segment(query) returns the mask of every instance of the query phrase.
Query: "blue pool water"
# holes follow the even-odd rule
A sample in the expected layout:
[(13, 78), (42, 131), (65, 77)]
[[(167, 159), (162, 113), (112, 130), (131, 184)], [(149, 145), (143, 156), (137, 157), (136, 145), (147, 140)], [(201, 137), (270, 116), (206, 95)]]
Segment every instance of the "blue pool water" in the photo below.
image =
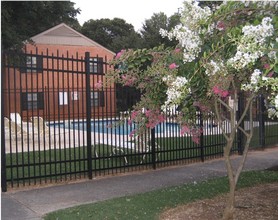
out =
[[(116, 134), (127, 135), (131, 133), (135, 128), (136, 130), (136, 124), (132, 124), (130, 125), (126, 123), (123, 123), (119, 124), (119, 122), (115, 121), (107, 121), (103, 120), (105, 121), (96, 121), (91, 123), (91, 128), (92, 132), (105, 133), (111, 133)], [(156, 133), (159, 133), (167, 131), (179, 131), (179, 125), (176, 123), (162, 123), (164, 124), (157, 125), (155, 129)], [(82, 129), (86, 130), (86, 122), (74, 122), (70, 125), (72, 129)]]
[[(110, 133), (114, 134), (127, 135), (131, 133), (135, 128), (136, 130), (136, 124), (132, 124), (130, 125), (127, 123), (119, 123), (119, 121), (107, 120), (100, 120), (98, 121), (92, 121), (91, 124), (91, 128), (92, 132), (105, 133)], [(156, 133), (169, 132), (179, 132), (180, 128), (179, 124), (175, 123), (173, 123), (166, 122), (160, 124), (155, 127), (155, 131)], [(68, 128), (78, 130), (86, 130), (86, 122), (80, 121), (74, 121), (76, 122), (71, 122), (70, 125), (66, 125), (62, 123), (55, 124), (50, 124), (50, 126), (53, 126), (63, 128)]]

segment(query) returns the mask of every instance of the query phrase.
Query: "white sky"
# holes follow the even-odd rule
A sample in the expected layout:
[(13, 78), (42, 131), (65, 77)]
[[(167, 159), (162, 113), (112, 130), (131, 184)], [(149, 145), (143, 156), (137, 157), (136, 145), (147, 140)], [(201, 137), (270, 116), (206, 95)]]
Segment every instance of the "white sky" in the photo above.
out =
[(181, 3), (185, 0), (70, 0), (75, 3), (75, 8), (81, 8), (81, 13), (76, 17), (81, 25), (86, 21), (90, 19), (97, 20), (95, 19), (107, 18), (112, 19), (116, 17), (124, 19), (128, 23), (134, 26), (135, 31), (138, 31), (142, 26), (146, 19), (150, 19), (154, 13), (164, 12), (168, 17), (172, 15), (176, 12), (178, 12), (178, 8), (181, 8), (183, 4)]

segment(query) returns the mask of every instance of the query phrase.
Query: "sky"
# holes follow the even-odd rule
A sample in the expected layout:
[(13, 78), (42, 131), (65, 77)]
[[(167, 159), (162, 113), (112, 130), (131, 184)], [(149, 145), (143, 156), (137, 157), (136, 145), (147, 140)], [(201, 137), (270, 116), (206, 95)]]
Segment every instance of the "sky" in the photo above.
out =
[(179, 8), (182, 8), (182, 2), (185, 0), (90, 0), (70, 0), (75, 3), (75, 8), (81, 8), (81, 13), (76, 17), (81, 25), (86, 21), (90, 19), (97, 20), (95, 19), (107, 18), (112, 19), (116, 17), (124, 19), (128, 23), (133, 25), (136, 32), (137, 31), (142, 28), (142, 24), (144, 23), (146, 19), (150, 19), (154, 13), (164, 12), (168, 17), (179, 11)]

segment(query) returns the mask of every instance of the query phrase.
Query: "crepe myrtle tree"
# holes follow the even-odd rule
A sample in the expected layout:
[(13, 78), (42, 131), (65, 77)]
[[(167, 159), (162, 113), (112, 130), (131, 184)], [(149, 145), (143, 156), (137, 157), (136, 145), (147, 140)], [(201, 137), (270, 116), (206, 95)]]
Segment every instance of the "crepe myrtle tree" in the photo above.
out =
[[(181, 134), (189, 133), (194, 141), (198, 144), (202, 130), (196, 123), (196, 112), (202, 112), (214, 114), (226, 140), (226, 145), (224, 149), (224, 155), (230, 190), (223, 216), (223, 219), (232, 219), (235, 206), (235, 192), (238, 180), (246, 159), (249, 146), (253, 133), (252, 108), (252, 101), (259, 93), (264, 95), (270, 118), (278, 117), (278, 71), (277, 58), (278, 40), (277, 36), (278, 20), (277, 14), (278, 3), (274, 1), (227, 1), (213, 9), (206, 7), (200, 7), (196, 1), (185, 1), (181, 13), (181, 23), (169, 32), (165, 30), (160, 30), (160, 34), (170, 40), (174, 39), (179, 42), (176, 48), (165, 48), (161, 46), (151, 49), (129, 50), (123, 50), (118, 53), (112, 63), (116, 68), (107, 75), (107, 79), (115, 81), (124, 85), (134, 87), (140, 90), (142, 94), (140, 102), (136, 104), (130, 116), (129, 123), (135, 122), (139, 125), (130, 135), (143, 133), (147, 129), (152, 128), (164, 121), (168, 111), (178, 106), (179, 113), (177, 118), (181, 126)], [(230, 156), (238, 129), (246, 138), (243, 154), (239, 163), (233, 168)], [(245, 107), (240, 117), (236, 118), (236, 105), (229, 105), (229, 99), (237, 102), (239, 94), (245, 94)], [(242, 125), (247, 119), (250, 128), (246, 131)], [(224, 128), (223, 123), (229, 124), (229, 129)]]

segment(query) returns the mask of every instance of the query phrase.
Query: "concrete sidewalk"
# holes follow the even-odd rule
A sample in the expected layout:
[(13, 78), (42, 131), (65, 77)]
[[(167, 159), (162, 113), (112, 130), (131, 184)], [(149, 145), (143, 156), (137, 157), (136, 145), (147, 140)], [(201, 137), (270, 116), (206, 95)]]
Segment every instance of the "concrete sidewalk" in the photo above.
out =
[[(199, 163), (184, 166), (174, 167), (142, 172), (90, 180), (86, 180), (81, 182), (62, 185), (52, 186), (41, 188), (30, 189), (23, 191), (17, 191), (1, 193), (1, 202), (2, 220), (39, 220), (47, 213), (60, 209), (76, 206), (82, 204), (92, 203), (113, 198), (146, 192), (171, 186), (175, 186), (196, 181), (197, 182), (216, 177), (225, 176), (226, 172), (223, 159)], [(249, 152), (244, 170), (261, 170), (278, 165), (278, 147), (268, 149), (261, 151), (253, 151)], [(235, 162), (239, 160), (240, 156), (236, 156), (233, 160)]]

